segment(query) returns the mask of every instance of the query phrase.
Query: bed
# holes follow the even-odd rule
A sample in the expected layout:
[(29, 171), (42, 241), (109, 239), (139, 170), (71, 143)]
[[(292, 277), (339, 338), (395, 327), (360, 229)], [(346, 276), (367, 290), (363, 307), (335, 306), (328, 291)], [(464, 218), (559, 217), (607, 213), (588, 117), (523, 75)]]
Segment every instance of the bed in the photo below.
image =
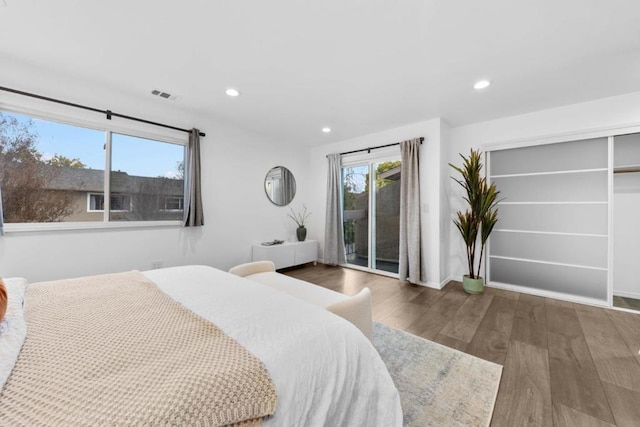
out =
[[(353, 324), (321, 308), (254, 282), (205, 266), (185, 266), (143, 272), (144, 277), (153, 282), (161, 291), (199, 317), (215, 325), (261, 361), (274, 384), (277, 397), (274, 414), (260, 421), (267, 426), (402, 426), (402, 414), (398, 393), (384, 364), (372, 345)], [(3, 404), (8, 385), (0, 392), (0, 409)], [(47, 284), (27, 285), (27, 305), (30, 290)], [(157, 424), (173, 424), (166, 420)], [(201, 425), (213, 425), (202, 421)], [(0, 410), (0, 425), (3, 416)]]

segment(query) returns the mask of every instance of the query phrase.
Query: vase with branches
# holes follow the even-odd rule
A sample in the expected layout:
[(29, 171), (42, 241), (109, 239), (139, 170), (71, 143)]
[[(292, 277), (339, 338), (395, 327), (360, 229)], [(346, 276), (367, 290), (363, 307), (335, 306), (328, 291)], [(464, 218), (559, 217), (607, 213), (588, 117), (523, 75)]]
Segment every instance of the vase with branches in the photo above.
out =
[[(465, 243), (469, 274), (464, 276), (463, 281), (464, 290), (469, 293), (481, 293), (484, 287), (483, 280), (480, 276), (482, 260), (487, 240), (498, 220), (498, 211), (497, 206), (499, 192), (494, 183), (488, 184), (486, 177), (482, 176), (482, 157), (480, 151), (471, 149), (468, 158), (461, 154), (464, 163), (461, 168), (452, 164), (449, 165), (461, 175), (461, 179), (453, 178), (465, 191), (466, 195), (464, 199), (468, 206), (465, 211), (458, 211), (453, 221), (460, 233)], [(480, 250), (476, 268), (476, 255), (479, 244)]]
[(292, 219), (296, 223), (298, 227), (296, 231), (296, 236), (297, 234), (298, 241), (304, 241), (306, 238), (307, 230), (305, 226), (306, 221), (310, 216), (312, 212), (308, 212), (306, 205), (303, 205), (303, 212), (296, 212), (289, 206), (290, 213), (288, 213), (288, 217)]

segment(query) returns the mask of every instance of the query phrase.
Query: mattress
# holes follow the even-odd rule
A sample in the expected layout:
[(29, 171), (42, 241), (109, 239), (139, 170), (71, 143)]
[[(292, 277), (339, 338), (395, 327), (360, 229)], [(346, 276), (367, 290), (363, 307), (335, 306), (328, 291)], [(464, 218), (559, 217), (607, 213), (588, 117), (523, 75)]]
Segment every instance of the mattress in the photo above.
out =
[(319, 307), (265, 286), (207, 266), (186, 266), (147, 271), (142, 273), (156, 283), (161, 290), (200, 316), (212, 322), (250, 351), (264, 363), (276, 387), (278, 397), (275, 415), (264, 422), (268, 426), (402, 426), (402, 413), (399, 395), (385, 366), (374, 347), (350, 322)]

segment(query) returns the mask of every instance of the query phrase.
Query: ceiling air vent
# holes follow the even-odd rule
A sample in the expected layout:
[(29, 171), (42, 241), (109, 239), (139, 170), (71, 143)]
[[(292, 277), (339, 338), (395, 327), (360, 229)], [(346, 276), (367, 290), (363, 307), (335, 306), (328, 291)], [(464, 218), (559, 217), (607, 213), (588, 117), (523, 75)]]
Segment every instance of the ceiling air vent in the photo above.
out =
[(165, 99), (174, 100), (178, 99), (178, 96), (173, 95), (169, 93), (155, 89), (151, 91), (152, 96), (153, 95), (158, 96)]

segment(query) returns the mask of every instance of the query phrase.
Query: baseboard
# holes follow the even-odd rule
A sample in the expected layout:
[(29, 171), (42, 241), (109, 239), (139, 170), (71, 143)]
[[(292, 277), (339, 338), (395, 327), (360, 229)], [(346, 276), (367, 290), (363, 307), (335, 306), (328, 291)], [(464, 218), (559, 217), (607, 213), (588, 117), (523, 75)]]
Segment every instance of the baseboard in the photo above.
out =
[(449, 276), (444, 280), (438, 283), (438, 282), (429, 281), (425, 282), (420, 281), (419, 285), (435, 289), (440, 290), (445, 286), (451, 281), (456, 279), (452, 276)]
[(640, 300), (640, 293), (618, 291), (614, 289), (613, 291), (613, 295), (623, 297), (636, 299)]
[(444, 285), (443, 285), (439, 283), (433, 282), (427, 281), (429, 282), (420, 282), (419, 285), (422, 286), (434, 289), (441, 290)]

